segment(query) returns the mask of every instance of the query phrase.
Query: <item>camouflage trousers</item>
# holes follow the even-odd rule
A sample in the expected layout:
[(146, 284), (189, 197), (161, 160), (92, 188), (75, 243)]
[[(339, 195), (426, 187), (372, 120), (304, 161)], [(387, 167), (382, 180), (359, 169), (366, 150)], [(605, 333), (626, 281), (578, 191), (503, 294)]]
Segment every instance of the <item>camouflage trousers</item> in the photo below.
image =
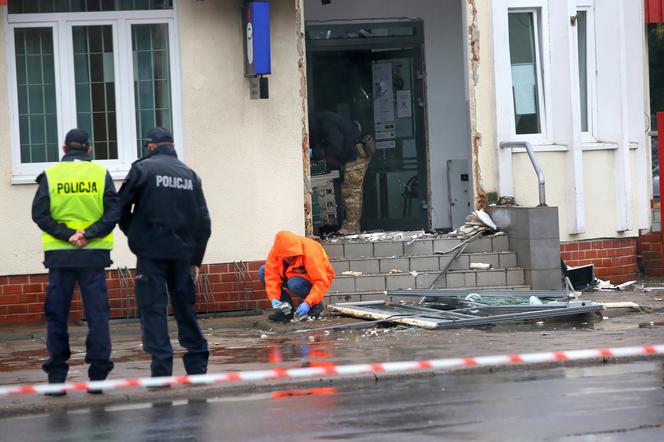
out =
[(341, 192), (346, 208), (346, 216), (339, 232), (343, 234), (355, 234), (360, 233), (360, 220), (362, 213), (363, 191), (363, 185), (365, 176), (371, 157), (362, 158), (358, 156), (357, 160), (346, 163), (345, 168), (344, 180), (341, 186)]

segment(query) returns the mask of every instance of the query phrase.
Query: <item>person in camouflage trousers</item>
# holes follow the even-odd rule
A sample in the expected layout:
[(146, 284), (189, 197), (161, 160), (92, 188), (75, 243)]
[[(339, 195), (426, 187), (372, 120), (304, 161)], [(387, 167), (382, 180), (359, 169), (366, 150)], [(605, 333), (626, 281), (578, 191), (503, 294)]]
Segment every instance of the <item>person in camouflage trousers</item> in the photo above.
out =
[(346, 215), (339, 232), (344, 235), (355, 234), (360, 233), (360, 221), (362, 213), (363, 193), (363, 185), (365, 176), (371, 157), (375, 151), (375, 141), (371, 135), (367, 135), (360, 140), (356, 145), (357, 157), (354, 161), (347, 162), (345, 166), (344, 179), (341, 187), (341, 191), (346, 210)]

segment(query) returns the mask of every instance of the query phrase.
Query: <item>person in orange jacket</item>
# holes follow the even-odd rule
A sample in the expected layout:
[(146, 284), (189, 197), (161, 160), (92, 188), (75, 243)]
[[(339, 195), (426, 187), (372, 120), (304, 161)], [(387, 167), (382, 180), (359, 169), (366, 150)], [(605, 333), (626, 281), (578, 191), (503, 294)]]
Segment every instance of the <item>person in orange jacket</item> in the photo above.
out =
[[(274, 321), (283, 322), (288, 321), (293, 317), (297, 320), (302, 319), (307, 316), (315, 317), (322, 313), (324, 306), (322, 299), (332, 283), (335, 273), (323, 248), (318, 242), (305, 237), (299, 236), (289, 231), (281, 231), (276, 234), (274, 243), (268, 255), (266, 264), (259, 269), (258, 275), (275, 312), (268, 318)], [(304, 300), (292, 316), (292, 295), (296, 295)]]

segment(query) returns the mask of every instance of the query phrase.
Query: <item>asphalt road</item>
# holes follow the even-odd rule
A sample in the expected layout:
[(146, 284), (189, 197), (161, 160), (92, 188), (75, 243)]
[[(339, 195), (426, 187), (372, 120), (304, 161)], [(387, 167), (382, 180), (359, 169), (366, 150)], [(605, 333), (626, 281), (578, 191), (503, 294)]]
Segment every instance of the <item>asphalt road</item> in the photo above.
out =
[(54, 414), (0, 419), (0, 441), (235, 441), (305, 441), (328, 440), (365, 441), (574, 441), (583, 442), (638, 441), (664, 441), (664, 365), (660, 361), (600, 366), (509, 371), (484, 374), (465, 374), (453, 373), (430, 378), (380, 382), (374, 385), (323, 390), (311, 395), (296, 395), (292, 392), (163, 403), (127, 405)]

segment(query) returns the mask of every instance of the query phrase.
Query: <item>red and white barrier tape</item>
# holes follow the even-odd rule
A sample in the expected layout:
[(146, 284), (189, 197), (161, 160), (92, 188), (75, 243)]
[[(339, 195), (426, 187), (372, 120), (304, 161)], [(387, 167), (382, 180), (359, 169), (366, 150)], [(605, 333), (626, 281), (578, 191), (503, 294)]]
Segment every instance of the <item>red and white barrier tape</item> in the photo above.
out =
[(521, 354), (472, 357), (364, 364), (300, 368), (277, 368), (266, 370), (235, 372), (225, 372), (214, 374), (109, 380), (58, 384), (43, 384), (0, 387), (0, 396), (39, 394), (67, 391), (108, 390), (139, 388), (146, 387), (159, 387), (175, 385), (201, 385), (231, 382), (295, 379), (363, 374), (368, 373), (392, 373), (438, 369), (455, 369), (469, 367), (492, 366), (585, 360), (605, 358), (617, 358), (660, 355), (664, 354), (664, 345), (643, 346), (549, 352)]

